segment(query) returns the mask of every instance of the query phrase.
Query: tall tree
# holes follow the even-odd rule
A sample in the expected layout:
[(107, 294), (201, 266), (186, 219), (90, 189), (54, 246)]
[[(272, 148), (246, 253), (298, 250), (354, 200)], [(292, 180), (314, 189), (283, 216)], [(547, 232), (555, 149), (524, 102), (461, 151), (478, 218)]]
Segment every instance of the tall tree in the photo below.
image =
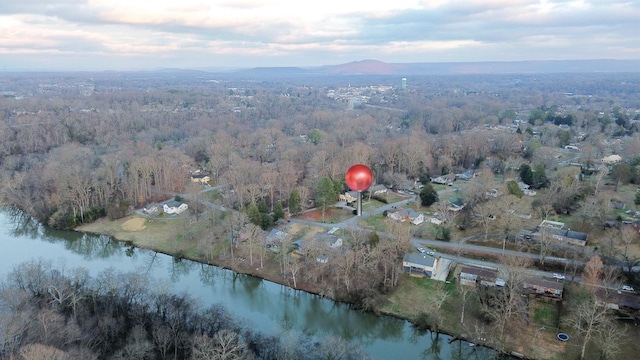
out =
[(289, 203), (288, 201), (289, 209), (289, 213), (292, 215), (297, 215), (301, 213), (302, 211), (302, 202), (300, 196), (300, 195), (297, 189), (294, 189), (291, 193), (289, 197)]
[(520, 179), (526, 184), (532, 186), (534, 182), (533, 181), (533, 174), (532, 170), (530, 166), (526, 164), (522, 164), (519, 169), (519, 171)]
[(437, 192), (430, 183), (426, 183), (420, 193), (421, 205), (424, 206), (430, 206), (435, 203), (439, 201), (438, 193)]
[(327, 177), (322, 177), (319, 181), (317, 185), (316, 192), (316, 206), (321, 209), (322, 215), (322, 221), (325, 222), (325, 215), (326, 209), (337, 201), (339, 194), (336, 185), (333, 180)]

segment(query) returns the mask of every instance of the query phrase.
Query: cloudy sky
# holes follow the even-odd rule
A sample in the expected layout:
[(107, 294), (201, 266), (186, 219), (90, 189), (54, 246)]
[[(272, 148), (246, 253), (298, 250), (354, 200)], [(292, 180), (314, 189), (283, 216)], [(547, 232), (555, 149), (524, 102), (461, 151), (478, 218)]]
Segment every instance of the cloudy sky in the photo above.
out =
[(186, 68), (226, 68), (272, 66), (313, 66), (337, 64), (368, 59), (397, 63), (583, 59), (640, 59), (640, 0), (294, 0), (0, 0), (0, 66), (7, 71), (32, 70), (127, 70), (175, 67)]

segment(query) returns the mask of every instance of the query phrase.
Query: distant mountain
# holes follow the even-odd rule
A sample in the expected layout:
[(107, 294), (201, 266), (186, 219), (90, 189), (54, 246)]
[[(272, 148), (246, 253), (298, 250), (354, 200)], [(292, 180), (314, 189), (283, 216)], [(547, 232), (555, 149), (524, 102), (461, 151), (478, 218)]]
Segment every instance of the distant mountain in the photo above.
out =
[(314, 72), (308, 69), (304, 69), (299, 67), (259, 67), (255, 68), (233, 71), (236, 74), (251, 76), (265, 77), (278, 76), (288, 76), (307, 75)]
[(640, 60), (626, 60), (599, 59), (595, 60), (562, 60), (528, 61), (480, 62), (419, 63), (387, 63), (375, 60), (365, 60), (336, 65), (329, 65), (312, 68), (288, 67), (263, 67), (237, 71), (236, 74), (267, 76), (323, 75), (399, 75), (466, 74), (552, 73), (611, 72), (640, 72)]

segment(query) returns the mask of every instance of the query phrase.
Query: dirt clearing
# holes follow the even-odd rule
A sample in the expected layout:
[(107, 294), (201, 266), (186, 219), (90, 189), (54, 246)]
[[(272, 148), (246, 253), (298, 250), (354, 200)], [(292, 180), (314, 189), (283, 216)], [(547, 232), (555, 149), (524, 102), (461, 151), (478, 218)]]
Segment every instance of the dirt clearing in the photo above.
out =
[(121, 228), (126, 231), (135, 231), (133, 232), (140, 231), (146, 229), (146, 219), (144, 218), (134, 218), (129, 220), (128, 220), (121, 225)]

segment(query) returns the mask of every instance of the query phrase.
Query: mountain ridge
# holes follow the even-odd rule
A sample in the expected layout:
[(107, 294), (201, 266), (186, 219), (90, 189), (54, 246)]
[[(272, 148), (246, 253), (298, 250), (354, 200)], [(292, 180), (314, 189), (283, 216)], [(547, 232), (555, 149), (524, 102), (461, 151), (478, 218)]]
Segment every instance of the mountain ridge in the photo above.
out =
[(347, 63), (314, 67), (260, 67), (234, 70), (233, 73), (257, 75), (357, 75), (394, 75), (398, 76), (443, 74), (450, 75), (477, 74), (542, 73), (574, 73), (613, 72), (640, 72), (640, 60), (591, 59), (587, 60), (543, 60), (509, 61), (467, 62), (419, 63), (389, 63), (377, 60), (367, 59)]

